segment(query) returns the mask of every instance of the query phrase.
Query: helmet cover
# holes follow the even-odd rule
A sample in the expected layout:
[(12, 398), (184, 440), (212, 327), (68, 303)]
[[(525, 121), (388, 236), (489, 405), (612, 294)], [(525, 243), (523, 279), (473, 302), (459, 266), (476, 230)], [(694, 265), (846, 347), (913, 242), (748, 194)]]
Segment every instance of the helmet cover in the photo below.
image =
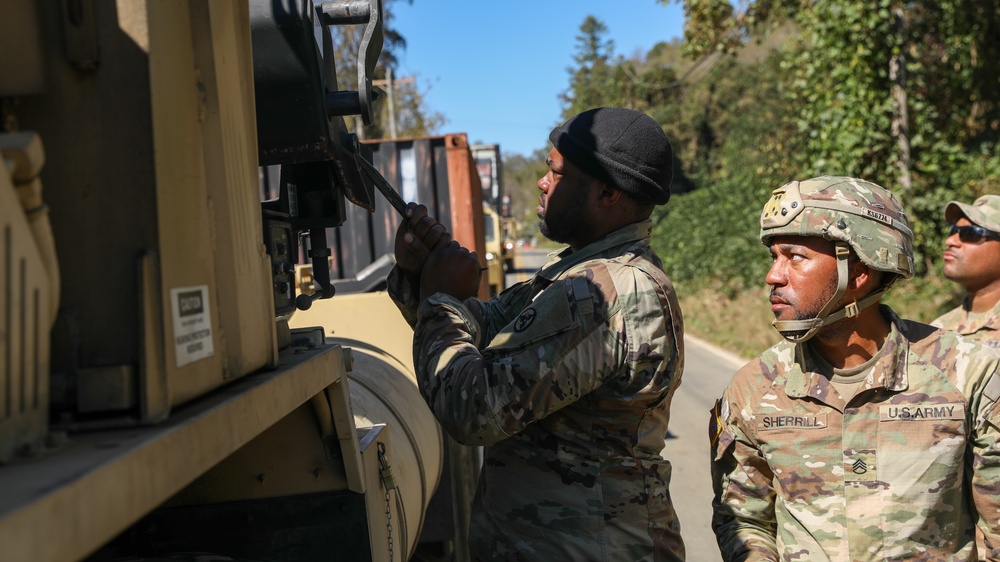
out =
[(760, 220), (760, 240), (768, 246), (772, 238), (779, 235), (800, 236), (817, 236), (831, 241), (848, 243), (863, 263), (874, 269), (894, 273), (909, 279), (913, 274), (913, 238), (904, 209), (891, 192), (871, 182), (855, 178), (835, 176), (824, 176), (802, 181), (792, 181), (775, 190), (763, 209)]

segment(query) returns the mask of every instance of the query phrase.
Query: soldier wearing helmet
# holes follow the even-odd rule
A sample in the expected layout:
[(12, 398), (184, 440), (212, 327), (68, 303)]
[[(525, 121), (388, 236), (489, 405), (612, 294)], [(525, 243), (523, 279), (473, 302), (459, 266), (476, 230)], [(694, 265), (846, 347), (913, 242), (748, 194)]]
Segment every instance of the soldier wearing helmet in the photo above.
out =
[(1000, 354), (959, 335), (901, 318), (879, 300), (896, 280), (913, 276), (912, 234), (903, 208), (890, 192), (872, 182), (846, 177), (823, 177), (788, 183), (773, 192), (761, 215), (760, 240), (769, 247), (773, 262), (766, 277), (777, 330), (786, 338), (739, 370), (711, 413), (714, 528), (724, 560), (883, 560), (913, 557), (929, 560), (976, 560), (978, 550), (973, 537), (977, 524), (985, 539), (986, 559), (1000, 557), (1000, 443), (1000, 408), (995, 405), (1000, 389)]

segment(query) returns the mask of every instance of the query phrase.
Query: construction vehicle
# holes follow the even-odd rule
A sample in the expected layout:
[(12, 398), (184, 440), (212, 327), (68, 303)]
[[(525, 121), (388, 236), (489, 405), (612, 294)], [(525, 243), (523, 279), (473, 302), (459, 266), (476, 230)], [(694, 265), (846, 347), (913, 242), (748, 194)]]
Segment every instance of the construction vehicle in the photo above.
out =
[(492, 207), (484, 203), (483, 207), (484, 219), (486, 277), (491, 296), (497, 295), (506, 287), (504, 263), (504, 254), (505, 248), (503, 236), (503, 224), (500, 216)]
[(487, 223), (487, 263), (489, 284), (492, 295), (501, 292), (507, 285), (507, 276), (515, 272), (516, 245), (511, 234), (512, 219), (510, 215), (510, 197), (504, 188), (500, 147), (496, 144), (476, 144), (471, 147), (479, 175)]
[[(464, 560), (469, 507), (478, 470), (477, 451), (457, 445), (443, 434), (418, 393), (410, 360), (411, 332), (378, 287), (339, 296), (330, 275), (331, 244), (342, 253), (369, 251), (351, 244), (343, 227), (376, 212), (391, 234), (399, 219), (374, 194), (369, 149), (344, 127), (345, 115), (372, 116), (371, 78), (382, 44), (381, 0), (242, 0), (9, 0), (0, 5), (0, 510), (0, 559), (13, 561), (194, 560)], [(339, 90), (329, 26), (362, 26), (355, 88)], [(301, 292), (294, 271), (301, 260), (313, 264), (309, 292)], [(331, 325), (315, 326), (302, 318), (321, 309)]]

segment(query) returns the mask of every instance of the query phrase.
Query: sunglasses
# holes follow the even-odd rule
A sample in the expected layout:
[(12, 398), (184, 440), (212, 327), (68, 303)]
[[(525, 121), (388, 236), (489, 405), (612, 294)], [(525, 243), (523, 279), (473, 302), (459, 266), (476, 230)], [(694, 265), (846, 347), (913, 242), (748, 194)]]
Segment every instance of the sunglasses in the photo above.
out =
[(957, 233), (961, 242), (973, 244), (979, 243), (986, 239), (996, 240), (1000, 241), (1000, 235), (994, 232), (977, 225), (959, 226), (952, 224), (949, 231), (949, 236), (953, 235)]

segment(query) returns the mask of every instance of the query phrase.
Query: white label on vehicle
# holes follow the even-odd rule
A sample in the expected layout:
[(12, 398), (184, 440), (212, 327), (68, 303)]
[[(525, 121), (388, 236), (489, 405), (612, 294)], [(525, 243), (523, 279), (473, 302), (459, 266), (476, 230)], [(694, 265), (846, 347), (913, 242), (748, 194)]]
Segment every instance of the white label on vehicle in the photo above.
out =
[(193, 287), (175, 288), (170, 290), (171, 312), (172, 313), (175, 351), (177, 367), (182, 367), (193, 362), (214, 355), (210, 308), (207, 285)]

